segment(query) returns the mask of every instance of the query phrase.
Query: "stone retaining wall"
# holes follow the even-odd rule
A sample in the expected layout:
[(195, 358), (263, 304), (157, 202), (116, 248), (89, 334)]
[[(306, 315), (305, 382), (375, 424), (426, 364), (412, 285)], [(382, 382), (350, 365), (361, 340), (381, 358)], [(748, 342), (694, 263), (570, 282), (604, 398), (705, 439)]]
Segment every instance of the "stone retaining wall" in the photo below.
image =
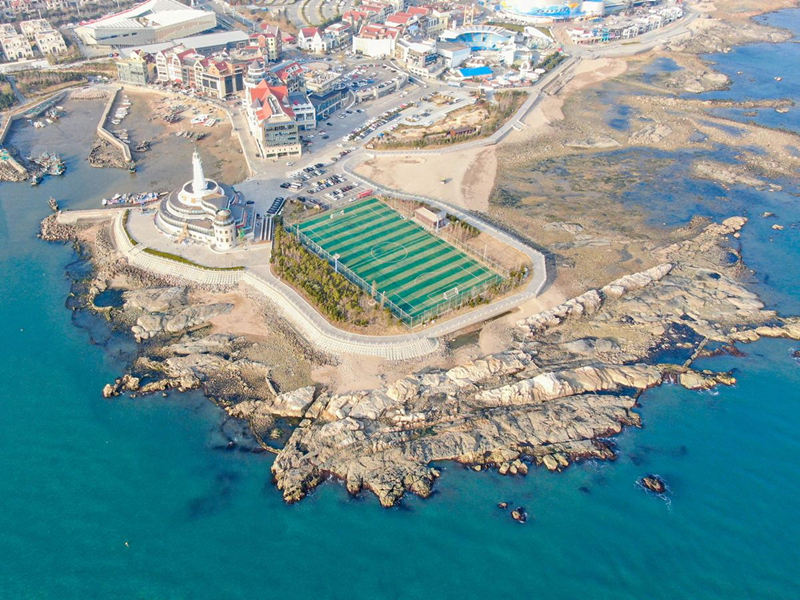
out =
[(111, 96), (106, 105), (98, 123), (97, 130), (98, 136), (120, 149), (126, 162), (132, 162), (132, 155), (129, 145), (118, 138), (105, 128), (106, 123), (111, 110), (119, 94), (122, 90), (122, 87), (118, 87)]
[(439, 345), (438, 341), (425, 333), (396, 336), (368, 336), (342, 331), (329, 323), (293, 289), (284, 283), (273, 278), (267, 278), (248, 270), (242, 276), (242, 283), (246, 284), (263, 294), (277, 304), (287, 318), (305, 339), (324, 351), (334, 354), (344, 353), (374, 356), (391, 360), (404, 360), (424, 356), (435, 351)]

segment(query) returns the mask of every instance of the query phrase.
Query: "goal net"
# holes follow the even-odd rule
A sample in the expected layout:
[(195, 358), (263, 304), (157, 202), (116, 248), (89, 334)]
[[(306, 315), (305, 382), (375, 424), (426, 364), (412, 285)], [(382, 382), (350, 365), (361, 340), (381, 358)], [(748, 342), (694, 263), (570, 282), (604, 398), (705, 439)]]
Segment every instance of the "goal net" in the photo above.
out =
[(444, 292), (443, 293), (443, 297), (446, 301), (458, 295), (459, 291), (457, 286), (453, 288)]

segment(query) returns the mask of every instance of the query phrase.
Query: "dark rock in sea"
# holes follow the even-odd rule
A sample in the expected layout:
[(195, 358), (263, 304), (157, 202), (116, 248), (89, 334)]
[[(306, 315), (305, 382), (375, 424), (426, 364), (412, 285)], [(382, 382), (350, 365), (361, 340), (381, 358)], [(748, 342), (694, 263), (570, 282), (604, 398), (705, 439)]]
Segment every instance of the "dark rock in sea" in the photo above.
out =
[(664, 494), (666, 491), (666, 485), (663, 479), (657, 475), (650, 474), (641, 478), (639, 482), (644, 488), (657, 494)]
[(518, 507), (511, 511), (511, 517), (516, 521), (520, 523), (526, 523), (528, 516), (527, 512), (524, 507)]
[(800, 350), (794, 350), (792, 353), (792, 357), (796, 359), (800, 359)]
[(591, 489), (587, 486), (582, 486), (578, 488), (580, 492), (581, 492), (588, 495), (589, 494), (591, 494)]

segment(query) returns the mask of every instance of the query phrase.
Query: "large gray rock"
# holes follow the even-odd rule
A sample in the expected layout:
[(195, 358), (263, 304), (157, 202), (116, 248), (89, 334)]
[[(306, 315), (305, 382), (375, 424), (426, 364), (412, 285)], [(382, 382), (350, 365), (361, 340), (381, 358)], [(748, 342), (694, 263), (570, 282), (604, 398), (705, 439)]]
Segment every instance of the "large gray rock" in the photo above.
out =
[(146, 288), (128, 291), (123, 294), (126, 308), (131, 308), (153, 313), (164, 313), (187, 305), (187, 287), (177, 287)]

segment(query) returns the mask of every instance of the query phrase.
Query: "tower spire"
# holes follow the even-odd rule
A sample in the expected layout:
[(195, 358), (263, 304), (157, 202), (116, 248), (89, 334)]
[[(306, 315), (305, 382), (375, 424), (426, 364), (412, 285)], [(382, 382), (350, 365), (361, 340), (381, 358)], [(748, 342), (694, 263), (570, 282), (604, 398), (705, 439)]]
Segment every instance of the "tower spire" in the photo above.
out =
[(205, 190), (206, 182), (203, 171), (202, 163), (196, 147), (195, 147), (192, 158), (193, 171), (192, 190), (195, 194), (199, 194)]

